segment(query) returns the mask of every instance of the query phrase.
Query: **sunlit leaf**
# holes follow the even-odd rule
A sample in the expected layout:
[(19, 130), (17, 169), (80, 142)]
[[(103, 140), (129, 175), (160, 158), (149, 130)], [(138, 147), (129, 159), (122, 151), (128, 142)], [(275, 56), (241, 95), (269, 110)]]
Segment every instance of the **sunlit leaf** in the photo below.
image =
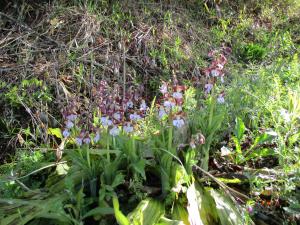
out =
[(190, 225), (203, 225), (218, 224), (218, 218), (215, 207), (215, 204), (212, 197), (210, 195), (205, 189), (194, 183), (188, 188), (187, 193), (188, 204), (187, 208)]
[(216, 205), (216, 209), (222, 225), (244, 225), (243, 217), (239, 211), (238, 211), (237, 207), (230, 198), (226, 195), (216, 190), (212, 189), (210, 191), (211, 196), (214, 198)]
[(177, 220), (173, 220), (163, 217), (159, 220), (159, 222), (154, 225), (187, 225), (185, 224), (181, 221)]
[(130, 223), (126, 216), (120, 211), (119, 206), (119, 202), (117, 197), (115, 196), (113, 196), (113, 205), (115, 217), (119, 225), (130, 225)]
[(181, 222), (185, 225), (190, 225), (188, 218), (188, 214), (187, 209), (180, 204), (181, 203), (176, 203), (173, 208), (173, 211), (172, 218), (179, 221), (183, 221)]
[(66, 175), (68, 173), (69, 167), (67, 164), (68, 163), (64, 163), (62, 164), (58, 164), (56, 167), (56, 171), (58, 175)]
[(146, 179), (145, 170), (146, 160), (142, 159), (140, 159), (140, 160), (132, 164), (131, 165), (137, 173), (138, 173), (145, 179)]
[(124, 183), (124, 175), (120, 173), (118, 173), (115, 177), (111, 185), (113, 188), (114, 188), (123, 183)]
[(274, 155), (274, 153), (275, 153), (273, 149), (265, 148), (259, 148), (261, 149), (257, 149), (252, 152), (246, 157), (245, 156), (245, 160), (253, 159), (257, 157), (264, 157)]
[(132, 225), (153, 225), (157, 223), (164, 214), (164, 205), (163, 203), (153, 199), (146, 199), (142, 201), (141, 201), (138, 206), (134, 209), (134, 211), (130, 213), (127, 217)]
[(275, 136), (271, 135), (267, 133), (264, 133), (255, 138), (253, 145), (251, 146), (252, 148), (257, 145), (265, 143), (274, 139)]
[(106, 215), (110, 215), (114, 213), (114, 212), (113, 208), (107, 207), (97, 207), (87, 212), (83, 217), (84, 218), (92, 216)]
[(60, 128), (48, 128), (48, 134), (51, 135), (55, 136), (60, 139), (62, 139), (63, 138), (62, 133)]
[(240, 141), (243, 137), (244, 133), (246, 129), (245, 125), (242, 120), (241, 118), (237, 117), (236, 119), (236, 123), (234, 133), (236, 138)]

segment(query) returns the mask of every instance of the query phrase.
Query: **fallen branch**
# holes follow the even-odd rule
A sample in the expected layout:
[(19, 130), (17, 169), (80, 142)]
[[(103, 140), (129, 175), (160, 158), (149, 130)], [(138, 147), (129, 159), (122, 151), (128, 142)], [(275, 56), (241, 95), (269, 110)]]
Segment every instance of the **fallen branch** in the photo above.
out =
[(219, 180), (208, 172), (203, 169), (200, 167), (196, 165), (193, 166), (193, 167), (200, 171), (209, 177), (213, 180), (221, 187), (226, 191), (228, 191), (235, 194), (236, 195), (237, 195), (242, 198), (248, 200), (249, 200), (251, 199), (247, 196), (239, 192), (234, 189), (229, 187), (224, 183)]

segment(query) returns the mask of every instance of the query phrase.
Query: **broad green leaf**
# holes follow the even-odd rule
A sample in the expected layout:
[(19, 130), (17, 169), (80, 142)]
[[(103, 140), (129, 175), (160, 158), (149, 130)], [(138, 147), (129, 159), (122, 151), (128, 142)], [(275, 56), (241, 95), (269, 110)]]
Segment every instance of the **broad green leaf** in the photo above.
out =
[(159, 222), (154, 225), (187, 225), (185, 224), (181, 221), (177, 220), (173, 220), (163, 217), (159, 220)]
[(252, 148), (256, 146), (257, 145), (265, 143), (272, 140), (276, 136), (270, 135), (268, 133), (264, 133), (260, 135), (261, 136), (256, 137), (252, 146), (250, 147)]
[(234, 133), (236, 138), (237, 138), (240, 142), (243, 137), (244, 133), (246, 129), (245, 125), (242, 120), (241, 118), (237, 117), (236, 119), (236, 123)]
[(170, 180), (172, 164), (172, 160), (173, 158), (169, 154), (165, 154), (161, 157), (160, 168), (161, 176), (162, 186), (162, 190), (163, 194), (165, 194), (169, 191), (171, 187)]
[(174, 208), (173, 206), (173, 211), (172, 218), (179, 221), (183, 221), (181, 222), (185, 225), (190, 225), (188, 218), (188, 213), (186, 208), (184, 207), (179, 203), (175, 203)]
[(262, 149), (257, 149), (252, 152), (246, 157), (245, 158), (246, 161), (250, 159), (253, 159), (257, 157), (264, 157), (272, 155), (274, 155), (274, 153), (275, 153), (273, 149), (265, 148), (260, 148)]
[(164, 214), (164, 205), (163, 203), (153, 199), (146, 199), (142, 201), (141, 201), (138, 206), (134, 209), (134, 211), (130, 213), (127, 217), (129, 220), (131, 225), (153, 225), (157, 223)]
[(63, 202), (65, 199), (63, 195), (58, 195), (53, 197), (49, 197), (45, 199), (38, 199), (40, 198), (39, 194), (36, 194), (35, 199), (29, 199), (25, 200), (17, 199), (0, 199), (1, 206), (0, 209), (0, 215), (2, 214), (2, 210), (10, 212), (6, 217), (1, 219), (0, 224), (3, 225), (21, 225), (26, 224), (31, 221), (37, 218), (48, 218), (54, 220), (59, 224), (58, 220), (65, 223), (63, 224), (69, 224), (70, 222), (68, 215), (64, 213), (63, 206)]
[(192, 169), (193, 165), (197, 164), (196, 154), (196, 150), (194, 149), (189, 149), (185, 154), (185, 161), (184, 165), (186, 170), (189, 175), (192, 174)]
[(188, 176), (187, 178), (186, 172), (183, 166), (182, 166), (178, 164), (173, 162), (173, 168), (171, 172), (172, 184), (173, 187), (177, 187), (188, 181)]
[(95, 208), (87, 212), (83, 217), (84, 218), (92, 216), (107, 215), (114, 214), (114, 212), (113, 208), (107, 207), (98, 207), (96, 208)]
[(71, 219), (66, 214), (57, 212), (52, 213), (46, 212), (48, 213), (42, 213), (35, 217), (38, 218), (45, 218), (54, 220), (59, 221), (64, 223), (62, 224), (72, 224), (71, 221)]
[(113, 196), (113, 205), (115, 217), (119, 225), (130, 225), (130, 223), (128, 219), (126, 217), (119, 209), (119, 202), (117, 197), (115, 196)]
[(124, 175), (120, 173), (118, 173), (115, 177), (111, 185), (113, 188), (114, 188), (123, 183), (124, 183)]
[(59, 128), (48, 128), (48, 134), (55, 136), (60, 139), (64, 138), (63, 137), (61, 131), (61, 129)]
[(187, 193), (188, 204), (187, 209), (188, 213), (188, 217), (190, 224), (194, 225), (203, 225), (218, 224), (218, 218), (217, 213), (215, 209), (215, 203), (210, 195), (205, 189), (194, 183), (188, 188)]
[(216, 209), (222, 225), (244, 225), (243, 217), (240, 212), (239, 212), (235, 203), (226, 195), (216, 190), (212, 189), (210, 191), (211, 196), (214, 198), (216, 205)]
[(235, 149), (238, 154), (238, 156), (242, 157), (240, 156), (242, 156), (242, 152), (241, 147), (239, 140), (235, 137), (232, 137), (232, 139), (235, 145)]
[(68, 173), (69, 167), (67, 164), (68, 163), (64, 163), (62, 164), (58, 164), (56, 167), (56, 171), (58, 175), (66, 175)]
[(137, 173), (138, 173), (145, 179), (146, 179), (145, 170), (146, 160), (142, 159), (140, 159), (140, 160), (132, 164), (131, 165)]

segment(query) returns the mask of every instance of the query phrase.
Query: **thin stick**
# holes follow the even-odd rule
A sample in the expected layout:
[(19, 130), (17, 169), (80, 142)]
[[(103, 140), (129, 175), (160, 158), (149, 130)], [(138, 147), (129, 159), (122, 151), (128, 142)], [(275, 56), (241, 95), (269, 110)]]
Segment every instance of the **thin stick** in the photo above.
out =
[(63, 164), (67, 162), (68, 161), (61, 161), (63, 162), (59, 162), (45, 166), (33, 171), (28, 174), (18, 178), (12, 179), (13, 181), (25, 178), (36, 173), (48, 168), (50, 168), (56, 166), (60, 164)]
[(224, 189), (234, 193), (245, 199), (249, 200), (251, 199), (247, 196), (229, 187), (225, 184), (216, 178), (208, 172), (204, 170), (200, 167), (196, 165), (194, 165), (194, 167), (202, 172), (206, 175), (208, 176), (218, 184)]
[(123, 100), (125, 100), (126, 86), (126, 62), (125, 47), (125, 42), (124, 39), (122, 43), (123, 47)]

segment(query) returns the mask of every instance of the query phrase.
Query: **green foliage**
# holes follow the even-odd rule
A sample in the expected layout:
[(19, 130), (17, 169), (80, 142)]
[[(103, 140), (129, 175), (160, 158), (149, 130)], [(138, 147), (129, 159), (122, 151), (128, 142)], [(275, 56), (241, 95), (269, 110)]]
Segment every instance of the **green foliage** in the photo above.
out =
[(239, 57), (242, 61), (243, 60), (250, 62), (261, 61), (265, 57), (267, 50), (267, 49), (263, 47), (258, 44), (252, 43), (248, 44), (247, 44), (243, 46), (242, 45), (239, 51)]
[(212, 96), (207, 99), (204, 103), (203, 108), (195, 114), (195, 116), (191, 121), (193, 133), (197, 133), (199, 132), (203, 134), (205, 138), (205, 143), (197, 148), (197, 152), (201, 152), (200, 153), (199, 157), (201, 161), (201, 166), (204, 170), (208, 170), (208, 164), (210, 149), (212, 145), (216, 139), (216, 134), (219, 130), (221, 126), (224, 119), (224, 109), (219, 105), (217, 105), (216, 99)]
[(278, 135), (274, 132), (268, 131), (255, 137), (253, 137), (253, 143), (249, 146), (247, 150), (242, 149), (242, 145), (244, 140), (247, 135), (245, 135), (246, 128), (244, 123), (243, 122), (240, 118), (236, 118), (236, 123), (234, 131), (234, 135), (232, 138), (233, 141), (235, 146), (235, 152), (232, 154), (225, 147), (223, 155), (232, 155), (235, 159), (235, 163), (240, 164), (251, 159), (253, 159), (257, 157), (263, 157), (267, 156), (274, 155), (274, 150), (270, 149), (271, 148), (260, 147), (261, 145), (269, 143)]
[(187, 197), (189, 205), (188, 209), (189, 217), (189, 222), (193, 221), (194, 223), (207, 225), (212, 224), (220, 224), (224, 225), (235, 224), (245, 224), (245, 221), (242, 210), (232, 201), (232, 199), (221, 191), (212, 189), (205, 189), (200, 186), (196, 183), (194, 183), (187, 189)]
[[(7, 164), (6, 168), (3, 166), (1, 166), (0, 175), (1, 173), (0, 188), (0, 192), (1, 196), (5, 198), (20, 197), (24, 194), (24, 189), (19, 185), (18, 181), (15, 181), (14, 178), (16, 175), (21, 176), (25, 175), (41, 167), (47, 163), (52, 157), (46, 154), (41, 153), (41, 151), (35, 151), (31, 152), (19, 150), (16, 154), (14, 161), (11, 164)], [(41, 174), (37, 177), (26, 178), (22, 180), (23, 184), (27, 185), (27, 187), (35, 189), (40, 187), (43, 182), (45, 181), (45, 177)]]
[(52, 100), (52, 96), (49, 89), (44, 83), (42, 80), (39, 80), (35, 78), (31, 79), (26, 80), (28, 79), (22, 80), (21, 84), (15, 85), (9, 85), (7, 88), (10, 90), (4, 94), (4, 101), (5, 101), (9, 104), (14, 107), (21, 106), (24, 104), (29, 107), (37, 106), (37, 102), (42, 101), (46, 103), (51, 101)]
[(146, 199), (142, 201), (141, 201), (137, 207), (127, 216), (130, 222), (129, 224), (138, 225), (149, 225), (156, 224), (164, 214), (165, 213), (164, 208), (164, 206), (162, 202), (152, 199)]

